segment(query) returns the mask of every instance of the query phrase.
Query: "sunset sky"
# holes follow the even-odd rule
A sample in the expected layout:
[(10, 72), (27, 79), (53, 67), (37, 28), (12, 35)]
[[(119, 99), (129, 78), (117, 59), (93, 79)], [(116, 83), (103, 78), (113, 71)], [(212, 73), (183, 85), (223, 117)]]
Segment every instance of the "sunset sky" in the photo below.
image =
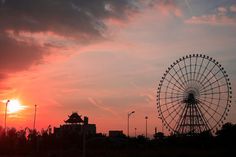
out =
[[(0, 100), (19, 99), (24, 106), (22, 110), (16, 113), (8, 115), (7, 122), (8, 127), (24, 128), (33, 126), (34, 104), (38, 104), (36, 125), (37, 129), (46, 128), (50, 125), (59, 126), (74, 111), (83, 116), (88, 116), (91, 123), (97, 124), (97, 131), (106, 133), (110, 130), (123, 130), (126, 134), (127, 118), (127, 112), (135, 110), (135, 114), (130, 117), (130, 134), (133, 135), (136, 127), (138, 134), (145, 134), (145, 116), (148, 116), (148, 129), (149, 135), (154, 134), (154, 127), (161, 129), (161, 122), (158, 118), (158, 113), (156, 107), (156, 93), (159, 82), (164, 72), (172, 62), (184, 55), (191, 53), (203, 53), (212, 57), (221, 63), (229, 75), (233, 89), (233, 101), (231, 110), (226, 121), (236, 123), (236, 105), (235, 101), (236, 79), (236, 1), (231, 0), (107, 0), (0, 0)], [(0, 103), (0, 125), (4, 127), (4, 115), (5, 103)]]

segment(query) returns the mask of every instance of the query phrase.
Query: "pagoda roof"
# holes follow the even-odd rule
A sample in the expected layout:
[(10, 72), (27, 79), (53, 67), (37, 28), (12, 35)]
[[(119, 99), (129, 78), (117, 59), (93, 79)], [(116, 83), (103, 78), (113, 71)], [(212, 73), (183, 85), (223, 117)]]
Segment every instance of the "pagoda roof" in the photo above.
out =
[(77, 114), (79, 113), (76, 112), (74, 112), (70, 115), (69, 115), (67, 120), (65, 120), (65, 123), (72, 123), (70, 124), (83, 123), (84, 122), (81, 117), (82, 116)]

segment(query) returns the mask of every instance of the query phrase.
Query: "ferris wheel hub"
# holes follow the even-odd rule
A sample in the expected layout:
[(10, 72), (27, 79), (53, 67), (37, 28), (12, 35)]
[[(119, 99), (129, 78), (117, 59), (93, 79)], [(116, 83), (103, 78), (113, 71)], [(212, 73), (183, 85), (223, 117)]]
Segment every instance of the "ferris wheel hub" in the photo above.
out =
[(189, 93), (187, 99), (186, 99), (183, 101), (187, 104), (197, 104), (197, 99), (195, 98), (195, 94), (193, 93)]

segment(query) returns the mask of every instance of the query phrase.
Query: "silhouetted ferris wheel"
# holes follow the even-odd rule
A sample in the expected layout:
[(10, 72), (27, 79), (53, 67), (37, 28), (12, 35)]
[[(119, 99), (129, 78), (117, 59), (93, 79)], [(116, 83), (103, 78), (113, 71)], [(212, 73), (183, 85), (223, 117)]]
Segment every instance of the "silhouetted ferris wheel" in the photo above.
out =
[(207, 131), (215, 132), (223, 123), (227, 116), (230, 108), (232, 95), (231, 84), (227, 74), (223, 67), (214, 59), (208, 56), (200, 54), (191, 54), (178, 59), (167, 69), (160, 81), (157, 93), (157, 105), (158, 111), (164, 125), (170, 131), (179, 134), (183, 134), (192, 135)]

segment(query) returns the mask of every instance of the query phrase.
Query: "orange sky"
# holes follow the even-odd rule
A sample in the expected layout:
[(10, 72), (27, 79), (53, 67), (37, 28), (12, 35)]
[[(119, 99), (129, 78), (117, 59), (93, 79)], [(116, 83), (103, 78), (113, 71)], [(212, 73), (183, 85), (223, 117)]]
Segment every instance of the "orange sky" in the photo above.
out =
[[(234, 92), (236, 79), (235, 63), (236, 19), (236, 3), (232, 1), (222, 2), (217, 0), (207, 3), (203, 1), (164, 1), (160, 0), (154, 1), (136, 1), (135, 5), (132, 1), (112, 2), (97, 3), (89, 1), (83, 4), (77, 3), (70, 5), (65, 1), (52, 11), (49, 7), (55, 4), (46, 5), (47, 1), (43, 0), (41, 6), (45, 4), (44, 15), (32, 1), (28, 6), (34, 8), (34, 13), (27, 10), (23, 4), (21, 9), (10, 0), (1, 4), (2, 8), (10, 8), (9, 18), (2, 18), (3, 27), (0, 26), (0, 46), (2, 55), (0, 61), (0, 96), (1, 100), (6, 99), (18, 98), (27, 108), (20, 112), (8, 116), (7, 123), (9, 127), (23, 128), (33, 126), (34, 104), (38, 104), (36, 125), (38, 129), (45, 128), (49, 125), (59, 127), (71, 112), (76, 111), (83, 116), (88, 116), (91, 123), (96, 123), (98, 132), (106, 133), (114, 129), (126, 131), (127, 123), (127, 113), (136, 110), (130, 119), (130, 134), (134, 135), (134, 128), (137, 128), (137, 134), (145, 134), (145, 116), (148, 116), (148, 130), (150, 137), (154, 132), (154, 127), (161, 129), (161, 122), (158, 118), (156, 106), (156, 92), (159, 81), (164, 72), (172, 62), (180, 57), (189, 53), (204, 53), (218, 60), (226, 69), (230, 77)], [(235, 95), (233, 95), (233, 105), (227, 120), (235, 123), (236, 119)], [(0, 125), (4, 126), (4, 115), (5, 103), (0, 105)], [(22, 13), (26, 17), (17, 16), (17, 11)], [(60, 8), (65, 7), (65, 12), (60, 12)], [(58, 19), (57, 14), (61, 15), (61, 19)], [(1, 13), (7, 17), (7, 13)], [(100, 5), (104, 5), (102, 10)]]

